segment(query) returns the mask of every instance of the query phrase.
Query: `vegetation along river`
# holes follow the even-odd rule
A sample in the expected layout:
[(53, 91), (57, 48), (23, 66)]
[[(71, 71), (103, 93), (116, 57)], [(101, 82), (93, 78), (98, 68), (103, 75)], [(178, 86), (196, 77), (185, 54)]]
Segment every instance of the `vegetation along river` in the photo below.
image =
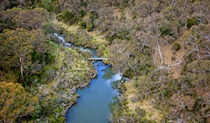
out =
[[(101, 61), (94, 61), (93, 63), (94, 67), (97, 71), (97, 77), (91, 80), (90, 85), (84, 88), (80, 89), (77, 90), (77, 92), (80, 96), (80, 98), (78, 98), (77, 103), (71, 107), (68, 111), (66, 115), (66, 122), (69, 123), (108, 123), (109, 121), (108, 117), (109, 117), (111, 113), (110, 111), (110, 107), (109, 105), (113, 102), (115, 97), (117, 97), (119, 93), (117, 89), (114, 85), (121, 80), (122, 76), (120, 73), (114, 74), (110, 66), (105, 64)], [(69, 43), (65, 43), (65, 46), (73, 46), (78, 48), (83, 51), (90, 51), (96, 59), (98, 57), (95, 50), (74, 45)], [(62, 37), (55, 34), (62, 42), (66, 42), (65, 41)]]

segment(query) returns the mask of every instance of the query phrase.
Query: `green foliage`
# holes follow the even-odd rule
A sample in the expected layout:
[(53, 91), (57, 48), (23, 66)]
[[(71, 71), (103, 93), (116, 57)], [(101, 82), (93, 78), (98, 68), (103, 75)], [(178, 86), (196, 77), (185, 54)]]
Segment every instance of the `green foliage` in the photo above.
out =
[(55, 56), (50, 53), (45, 53), (45, 63), (47, 64), (51, 64), (55, 62)]
[(121, 105), (120, 102), (119, 98), (118, 97), (114, 97), (112, 102), (110, 103), (109, 104), (109, 108), (111, 112), (114, 112), (114, 110), (120, 110)]
[[(18, 58), (12, 50), (4, 44), (9, 44), (15, 48), (19, 54), (24, 55), (24, 82), (30, 88), (37, 83), (48, 84), (57, 74), (62, 67), (62, 72), (57, 79), (64, 78), (64, 74), (71, 77), (65, 80), (66, 82), (73, 83), (72, 86), (82, 84), (78, 81), (86, 81), (84, 78), (90, 74), (76, 71), (77, 66), (82, 69), (86, 68), (87, 64), (80, 63), (77, 61), (83, 61), (80, 56), (87, 58), (91, 54), (85, 55), (78, 51), (70, 51), (53, 42), (45, 43), (46, 36), (42, 36), (43, 32), (37, 30), (44, 28), (50, 40), (54, 40), (52, 34), (58, 31), (63, 32), (62, 29), (55, 28), (52, 26), (46, 26), (45, 23), (52, 19), (47, 11), (53, 12), (57, 14), (58, 19), (68, 24), (78, 24), (81, 29), (86, 29), (89, 31), (95, 30), (102, 34), (110, 41), (109, 45), (102, 45), (83, 30), (79, 30), (76, 34), (66, 34), (67, 40), (83, 46), (98, 48), (105, 56), (109, 58), (106, 62), (111, 64), (116, 71), (120, 70), (124, 75), (129, 76), (131, 80), (135, 78), (135, 87), (138, 88), (137, 98), (143, 99), (147, 98), (155, 100), (153, 105), (170, 113), (164, 122), (169, 118), (176, 122), (178, 117), (182, 122), (206, 122), (210, 119), (204, 116), (209, 113), (208, 98), (204, 96), (209, 94), (209, 62), (209, 26), (208, 22), (209, 18), (207, 8), (209, 8), (209, 2), (196, 0), (184, 1), (180, 0), (172, 2), (165, 0), (118, 0), (114, 1), (106, 0), (104, 1), (90, 0), (20, 0), (16, 1), (8, 0), (0, 1), (0, 30), (1, 34), (0, 53), (5, 55), (0, 55), (0, 77), (8, 79), (13, 78), (9, 74), (15, 76), (20, 74), (20, 63)], [(141, 115), (141, 110), (137, 109), (133, 112), (125, 113), (129, 109), (120, 110), (124, 107), (117, 108), (113, 113), (117, 118), (116, 122), (150, 122), (145, 116)], [(180, 59), (184, 62), (180, 66), (185, 66), (180, 75), (177, 75), (178, 79), (172, 79), (171, 73), (175, 72), (173, 68), (165, 70), (168, 66), (162, 66), (159, 62), (159, 57), (156, 51), (158, 40), (161, 52), (163, 55), (165, 64), (171, 63), (165, 59), (172, 58), (172, 62), (176, 62), (180, 56), (179, 52), (185, 56)], [(46, 101), (45, 107), (50, 113), (53, 109), (53, 114), (46, 113), (48, 119), (52, 122), (62, 122), (65, 120), (58, 115), (62, 108), (55, 108), (59, 98), (57, 95), (49, 98), (55, 98), (55, 103), (51, 103), (54, 99)], [(180, 44), (174, 43), (172, 47), (173, 56), (166, 56), (164, 47), (168, 47), (166, 42), (173, 41), (177, 42), (179, 38), (183, 45), (183, 51)], [(60, 93), (64, 93), (66, 83), (61, 83), (58, 88)], [(21, 29), (16, 29), (17, 27), (27, 29), (26, 33), (22, 33)], [(189, 121), (190, 117), (196, 119), (196, 121)], [(42, 7), (46, 9), (39, 8), (31, 9), (37, 6)], [(158, 62), (153, 67), (153, 60)], [(181, 103), (187, 106), (182, 109)], [(98, 31), (100, 24), (103, 29)], [(21, 43), (26, 42), (22, 45), (18, 45), (18, 41)], [(53, 90), (52, 96), (58, 90)], [(43, 117), (46, 115), (43, 109)], [(176, 110), (177, 114), (171, 113)], [(12, 30), (8, 30), (2, 31), (7, 28)], [(53, 107), (46, 107), (51, 104)], [(151, 91), (155, 91), (155, 93), (150, 93)], [(23, 9), (17, 8), (12, 7), (20, 7)], [(146, 97), (145, 93), (149, 93)], [(174, 51), (180, 51), (175, 53)], [(188, 117), (188, 119), (183, 118)]]
[(50, 23), (46, 23), (46, 25), (45, 23), (43, 27), (45, 31), (45, 34), (51, 34), (58, 33), (62, 33), (63, 32), (63, 28), (60, 27), (56, 25)]
[(37, 61), (41, 62), (42, 60), (42, 54), (40, 53), (38, 53), (34, 51), (31, 53), (31, 58), (33, 63)]
[(56, 14), (60, 12), (60, 4), (58, 0), (40, 0), (39, 2), (39, 6), (45, 8), (47, 11), (56, 13)]
[(73, 12), (69, 11), (65, 10), (67, 11), (65, 11), (61, 13), (57, 16), (59, 20), (61, 20), (66, 23), (72, 25), (70, 24), (75, 24), (73, 23), (77, 22), (77, 17)]
[(181, 49), (181, 45), (178, 43), (174, 43), (172, 47), (172, 50), (177, 51), (179, 51)]
[(122, 10), (123, 9), (127, 7), (129, 0), (122, 0), (121, 4), (120, 2), (119, 5)]
[(126, 70), (124, 74), (124, 76), (131, 77), (133, 78), (135, 75), (133, 72), (134, 71), (130, 68)]
[[(0, 59), (1, 65), (4, 65), (5, 69), (11, 68), (13, 65), (18, 64), (18, 65), (20, 69), (20, 72), (22, 68), (22, 73), (26, 67), (30, 65), (30, 63), (29, 61), (31, 60), (30, 53), (31, 53), (33, 48), (32, 41), (36, 40), (35, 39), (35, 36), (32, 35), (32, 33), (24, 29), (18, 28), (20, 29), (12, 30), (5, 30), (3, 34), (0, 35), (3, 37), (5, 37), (0, 41), (2, 41), (1, 48), (2, 48), (1, 53), (6, 53), (6, 55), (2, 57), (1, 61)], [(3, 61), (6, 59), (8, 59), (11, 63)], [(23, 77), (23, 72), (22, 75), (19, 75)]]
[[(5, 3), (2, 1), (1, 0), (2, 3), (1, 4), (6, 4), (3, 6), (5, 10), (8, 9), (12, 9), (10, 8), (16, 7), (21, 4), (18, 2), (20, 1), (16, 1), (10, 0), (12, 1), (5, 1)], [(2, 9), (2, 8), (1, 7), (1, 9)]]
[[(18, 72), (19, 76), (25, 75), (24, 76), (24, 80), (18, 81), (22, 83), (23, 83), (24, 86), (31, 84), (35, 84), (39, 82), (41, 75), (37, 75), (43, 68), (46, 65), (53, 63), (55, 59), (53, 55), (49, 53), (46, 47), (45, 37), (41, 37), (43, 36), (43, 32), (35, 31), (37, 32), (32, 32), (22, 29), (18, 29), (14, 31), (12, 30), (5, 30), (2, 36), (8, 38), (4, 38), (4, 39), (1, 46), (1, 52), (6, 52), (5, 57), (4, 55), (0, 61), (2, 66), (4, 64), (3, 71), (9, 70), (13, 71)], [(19, 59), (24, 59), (24, 61), (19, 62)], [(4, 62), (7, 58), (9, 62)], [(23, 74), (20, 75), (21, 71), (21, 69)], [(9, 48), (10, 49), (5, 49), (5, 48)], [(22, 67), (22, 69), (19, 68)]]
[(34, 50), (31, 54), (31, 58), (33, 63), (38, 62), (39, 63), (43, 63), (47, 65), (53, 63), (55, 60), (55, 58), (51, 53), (47, 52), (43, 54), (35, 51)]
[[(16, 25), (15, 22), (9, 19), (2, 19), (1, 15), (0, 15), (0, 32), (2, 32), (5, 29), (7, 28), (7, 29), (15, 29), (16, 28)], [(1, 13), (0, 13), (1, 14)]]
[(116, 34), (112, 35), (110, 35), (106, 36), (106, 39), (111, 42), (115, 39), (116, 39)]
[(96, 27), (94, 27), (94, 23), (90, 22), (89, 24), (88, 22), (86, 29), (87, 27), (87, 31), (94, 31), (92, 30)]
[(8, 82), (0, 82), (0, 93), (1, 97), (0, 102), (0, 122), (14, 122), (19, 118), (21, 118), (28, 115), (32, 115), (34, 117), (38, 116), (40, 113), (40, 109), (39, 100), (37, 96), (33, 96), (33, 95), (25, 91), (21, 84), (17, 83)]
[(13, 29), (17, 28), (17, 25), (14, 19), (18, 14), (21, 10), (22, 9), (16, 8), (12, 8), (14, 9), (10, 9), (5, 11), (1, 11), (0, 14), (0, 32), (3, 32), (4, 29)]
[(49, 116), (49, 121), (52, 123), (64, 123), (65, 122), (65, 118), (66, 117), (62, 116), (58, 118), (57, 119), (56, 115), (53, 114)]
[(41, 8), (37, 8), (33, 9), (25, 10), (20, 11), (16, 16), (15, 14), (15, 20), (17, 27), (22, 28), (29, 30), (37, 29), (41, 27), (42, 28), (45, 22), (48, 22), (50, 17), (49, 13), (45, 9)]
[(42, 7), (48, 10), (52, 9), (51, 8), (50, 4), (52, 3), (52, 0), (41, 0), (41, 4), (44, 6)]
[(42, 114), (45, 115), (49, 115), (53, 113), (55, 113), (51, 111), (54, 111), (55, 108), (57, 104), (56, 105), (57, 98), (52, 96), (53, 95), (49, 96), (45, 98), (41, 101), (42, 110)]
[(168, 98), (170, 97), (171, 90), (165, 89), (167, 90), (163, 90), (165, 91), (163, 92), (165, 97)]
[(87, 7), (88, 3), (89, 2), (85, 2), (85, 0), (80, 0), (80, 6), (82, 6)]
[(117, 31), (113, 33), (111, 33), (111, 34), (106, 36), (106, 39), (110, 41), (113, 41), (115, 39), (128, 40), (130, 40), (129, 34), (129, 30), (125, 29), (122, 29)]
[(49, 66), (46, 67), (42, 70), (40, 76), (41, 74), (39, 82), (43, 84), (53, 80), (54, 77), (56, 73), (55, 72), (57, 71), (55, 67)]
[(165, 28), (166, 27), (162, 27), (160, 28), (161, 36), (165, 36), (168, 35), (174, 37), (174, 34), (171, 29)]
[(81, 29), (85, 29), (86, 27), (86, 22), (82, 21), (79, 21), (78, 24), (79, 25)]
[(189, 29), (194, 25), (198, 25), (199, 23), (199, 22), (198, 18), (194, 17), (187, 19), (187, 28)]
[(98, 15), (96, 11), (91, 11), (89, 17), (92, 23), (96, 18), (97, 20), (98, 16)]
[(80, 10), (79, 13), (79, 18), (81, 18), (85, 16), (86, 14), (87, 13), (83, 10)]
[(56, 48), (60, 48), (60, 45), (52, 41), (49, 41), (49, 44), (54, 47)]

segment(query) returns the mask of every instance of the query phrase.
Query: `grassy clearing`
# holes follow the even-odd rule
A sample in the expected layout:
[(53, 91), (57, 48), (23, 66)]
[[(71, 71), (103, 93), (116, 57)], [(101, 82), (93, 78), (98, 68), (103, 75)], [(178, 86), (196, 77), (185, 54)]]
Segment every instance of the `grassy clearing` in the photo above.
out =
[[(181, 61), (184, 61), (184, 58), (186, 54), (186, 52), (183, 47), (184, 47), (182, 43), (183, 42), (177, 41), (169, 45), (165, 46), (161, 48), (162, 50), (163, 55), (163, 59), (164, 63), (168, 65), (169, 66), (173, 65), (172, 66), (174, 67), (170, 67), (169, 71), (171, 78), (179, 78), (181, 74), (182, 68), (183, 70), (183, 66), (182, 64), (176, 65), (175, 64), (176, 64)], [(181, 49), (177, 51), (174, 51), (173, 49), (173, 45), (178, 42), (180, 45), (181, 43)], [(175, 66), (173, 66), (174, 64)]]

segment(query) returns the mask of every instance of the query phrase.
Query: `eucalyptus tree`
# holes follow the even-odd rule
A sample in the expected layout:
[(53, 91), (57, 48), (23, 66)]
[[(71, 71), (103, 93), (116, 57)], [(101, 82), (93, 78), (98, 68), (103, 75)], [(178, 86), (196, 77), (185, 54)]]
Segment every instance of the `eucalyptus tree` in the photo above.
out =
[(21, 84), (17, 83), (9, 82), (0, 82), (0, 122), (6, 123), (17, 122), (15, 121), (19, 118), (23, 118), (23, 117), (28, 115), (35, 116), (39, 115), (40, 111), (41, 113), (41, 108), (39, 104), (39, 100), (38, 96), (34, 96), (31, 94), (25, 91)]
[(42, 54), (46, 53), (46, 46), (45, 37), (42, 32), (38, 30), (30, 31), (20, 28), (15, 29), (17, 30), (4, 30), (0, 37), (1, 42), (0, 46), (1, 48), (0, 53), (5, 55), (1, 55), (1, 61), (0, 59), (1, 66), (3, 69), (8, 70), (16, 71), (17, 69), (18, 68), (20, 72), (20, 76), (23, 80), (24, 78), (24, 73), (25, 69), (29, 67), (32, 63), (32, 53), (34, 52), (38, 52)]

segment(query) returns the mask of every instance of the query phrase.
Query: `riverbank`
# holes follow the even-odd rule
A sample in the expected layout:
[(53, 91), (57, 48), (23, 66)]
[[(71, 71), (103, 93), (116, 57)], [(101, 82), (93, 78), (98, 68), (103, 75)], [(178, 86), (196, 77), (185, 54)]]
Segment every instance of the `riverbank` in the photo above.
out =
[[(209, 104), (210, 84), (209, 70), (210, 66), (210, 30), (209, 17), (210, 2), (206, 0), (189, 0), (188, 2), (181, 0), (165, 1), (159, 0), (118, 0), (114, 1), (80, 0), (20, 0), (16, 1), (8, 0), (1, 0), (0, 5), (0, 81), (4, 86), (5, 93), (1, 94), (0, 105), (0, 122), (34, 122), (43, 123), (47, 122), (58, 123), (65, 122), (64, 111), (77, 101), (79, 95), (74, 92), (78, 89), (87, 85), (94, 74), (91, 64), (88, 60), (90, 53), (86, 52), (81, 52), (79, 48), (67, 48), (68, 43), (96, 49), (98, 55), (108, 58), (104, 63), (110, 64), (112, 68), (116, 73), (120, 71), (124, 76), (129, 77), (130, 81), (120, 84), (122, 93), (119, 99), (120, 105), (116, 105), (113, 115), (110, 119), (113, 123), (164, 122), (210, 122), (210, 108)], [(26, 96), (17, 94), (15, 91), (24, 91), (32, 97), (23, 102)], [(61, 36), (66, 40), (62, 43), (54, 34), (56, 33)], [(14, 88), (6, 83), (12, 83), (10, 85), (17, 85), (21, 88)], [(34, 104), (33, 98), (37, 99)], [(6, 91), (11, 89), (12, 93)]]
[(60, 44), (55, 43), (50, 41), (49, 43), (51, 48), (51, 50), (53, 50), (55, 57), (55, 63), (54, 63), (46, 69), (46, 73), (47, 73), (46, 77), (50, 76), (54, 76), (53, 79), (45, 84), (42, 84), (38, 85), (38, 92), (44, 107), (46, 113), (51, 112), (47, 117), (43, 117), (39, 119), (36, 120), (36, 122), (42, 122), (46, 121), (53, 122), (64, 122), (65, 120), (65, 116), (66, 112), (76, 101), (79, 95), (75, 92), (77, 88), (81, 88), (88, 85), (92, 77), (96, 75), (96, 73), (92, 65), (88, 59), (91, 56), (89, 52), (84, 52), (77, 50), (74, 48), (65, 47)]
[(77, 90), (77, 92), (80, 96), (80, 98), (78, 98), (77, 103), (71, 107), (67, 113), (66, 117), (67, 119), (67, 123), (84, 123), (82, 122), (91, 123), (97, 123), (102, 122), (100, 123), (105, 123), (110, 122), (108, 118), (111, 114), (110, 109), (110, 103), (114, 102), (113, 101), (113, 98), (117, 97), (119, 93), (116, 88), (113, 87), (114, 82), (118, 81), (122, 78), (121, 74), (116, 74), (112, 72), (112, 70), (109, 65), (107, 65), (100, 61), (97, 61), (93, 63), (95, 68), (98, 72), (98, 74), (97, 78), (91, 80), (91, 81), (90, 85), (84, 88)]
[(74, 43), (75, 45), (87, 47), (95, 49), (97, 49), (97, 51), (101, 56), (103, 53), (103, 49), (104, 51), (107, 45), (108, 47), (109, 41), (106, 40), (105, 37), (97, 33), (99, 32), (95, 31), (89, 32), (88, 31), (84, 29), (79, 29), (81, 28), (77, 25), (68, 25), (65, 23), (61, 21), (59, 21), (55, 18), (54, 18), (51, 24), (54, 25), (55, 25), (64, 29), (63, 34), (63, 35), (66, 40), (66, 42)]

